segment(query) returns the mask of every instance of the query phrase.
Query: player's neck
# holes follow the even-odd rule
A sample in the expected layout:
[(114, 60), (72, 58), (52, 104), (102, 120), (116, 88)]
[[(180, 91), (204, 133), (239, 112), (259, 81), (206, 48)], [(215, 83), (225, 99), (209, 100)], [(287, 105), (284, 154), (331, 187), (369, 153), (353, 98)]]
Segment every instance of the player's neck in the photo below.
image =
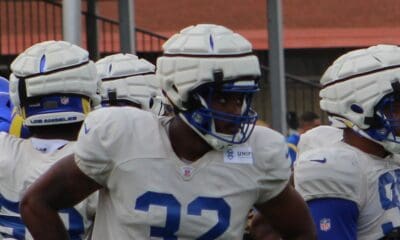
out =
[(359, 149), (364, 152), (370, 154), (383, 158), (390, 154), (390, 153), (385, 150), (382, 146), (364, 137), (363, 137), (356, 133), (352, 130), (348, 128), (344, 129), (343, 137), (343, 141), (348, 144)]
[(169, 136), (171, 143), (173, 149), (175, 153), (179, 158), (188, 160), (193, 162), (200, 158), (206, 153), (212, 149), (204, 140), (185, 123), (184, 123), (180, 117), (175, 116), (171, 122), (169, 129)]
[(50, 126), (34, 127), (30, 127), (30, 131), (32, 132), (32, 137), (44, 139), (62, 139), (70, 141), (76, 141), (78, 134), (80, 129), (81, 123), (73, 123), (75, 124), (56, 125)]

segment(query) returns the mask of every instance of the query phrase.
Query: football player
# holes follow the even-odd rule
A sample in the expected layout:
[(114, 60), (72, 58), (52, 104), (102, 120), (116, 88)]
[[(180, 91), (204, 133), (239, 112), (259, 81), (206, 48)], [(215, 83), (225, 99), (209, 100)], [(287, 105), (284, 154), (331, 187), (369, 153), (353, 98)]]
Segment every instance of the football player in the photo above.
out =
[(167, 109), (165, 106), (162, 96), (159, 82), (156, 78), (155, 73), (155, 66), (146, 60), (144, 59), (139, 59), (136, 55), (119, 53), (111, 55), (97, 61), (96, 65), (98, 73), (103, 83), (102, 98), (102, 106), (133, 106), (144, 110), (151, 111), (158, 115), (162, 115), (166, 114)]
[[(19, 203), (22, 196), (26, 190), (32, 183), (58, 160), (72, 153), (75, 146), (71, 141), (75, 141), (83, 120), (90, 110), (90, 101), (99, 97), (96, 92), (99, 80), (94, 63), (88, 59), (88, 52), (80, 47), (61, 41), (49, 41), (36, 44), (29, 48), (18, 56), (11, 65), (10, 88), (10, 95), (12, 102), (24, 120), (32, 135), (29, 139), (18, 138), (8, 134), (0, 134), (0, 235), (6, 239), (33, 239), (20, 217)], [(97, 204), (97, 194), (92, 194), (89, 198), (70, 208), (60, 209), (59, 214), (67, 229), (70, 239), (82, 239), (88, 235), (93, 225), (94, 215)]]
[[(351, 51), (337, 59), (327, 70), (321, 78), (323, 88), (320, 92), (321, 100), (320, 105), (322, 110), (326, 110), (344, 131), (331, 131), (322, 142), (328, 142), (332, 144), (308, 145), (306, 150), (301, 153), (295, 166), (295, 186), (307, 202), (318, 230), (318, 239), (357, 239), (361, 240), (374, 239), (400, 239), (399, 231), (400, 223), (400, 160), (399, 156), (400, 150), (400, 48), (392, 45), (377, 45), (369, 48)], [(317, 141), (322, 137), (318, 134), (315, 138), (307, 140), (308, 142)]]
[(1, 76), (0, 78), (0, 132), (6, 132), (14, 136), (19, 137), (26, 138), (30, 135), (29, 131), (23, 124), (23, 120), (21, 116), (17, 114), (16, 109), (13, 105), (10, 99), (9, 94), (9, 81)]
[(0, 132), (8, 132), (10, 128), (11, 120), (11, 115), (12, 109), (11, 102), (9, 96), (9, 84), (8, 80), (2, 77), (0, 77)]
[(164, 55), (157, 60), (157, 76), (167, 97), (174, 106), (176, 112), (175, 116), (159, 118), (151, 113), (130, 107), (104, 108), (93, 112), (86, 119), (79, 136), (75, 156), (66, 157), (55, 165), (30, 188), (20, 204), (24, 221), (37, 239), (66, 239), (67, 235), (56, 213), (58, 209), (72, 206), (91, 193), (100, 188), (99, 203), (93, 235), (95, 239), (241, 239), (247, 219), (247, 214), (254, 204), (269, 219), (273, 219), (273, 225), (286, 239), (315, 239), (313, 224), (304, 200), (289, 184), (290, 169), (284, 137), (271, 129), (254, 126), (258, 116), (250, 107), (252, 96), (258, 89), (258, 81), (261, 75), (258, 59), (252, 52), (251, 44), (243, 37), (222, 26), (207, 24), (202, 24), (186, 28), (169, 39), (164, 45)]

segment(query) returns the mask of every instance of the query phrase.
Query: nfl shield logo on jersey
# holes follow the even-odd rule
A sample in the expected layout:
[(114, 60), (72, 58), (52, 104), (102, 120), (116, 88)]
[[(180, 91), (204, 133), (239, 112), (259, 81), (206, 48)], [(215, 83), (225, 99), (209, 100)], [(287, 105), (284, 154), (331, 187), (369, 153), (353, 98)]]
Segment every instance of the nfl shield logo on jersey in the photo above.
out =
[(330, 219), (326, 218), (324, 218), (320, 220), (320, 230), (323, 231), (327, 232), (328, 231), (331, 229), (331, 224)]
[(180, 175), (182, 176), (183, 180), (187, 181), (191, 179), (193, 175), (195, 168), (191, 166), (184, 166), (180, 167)]

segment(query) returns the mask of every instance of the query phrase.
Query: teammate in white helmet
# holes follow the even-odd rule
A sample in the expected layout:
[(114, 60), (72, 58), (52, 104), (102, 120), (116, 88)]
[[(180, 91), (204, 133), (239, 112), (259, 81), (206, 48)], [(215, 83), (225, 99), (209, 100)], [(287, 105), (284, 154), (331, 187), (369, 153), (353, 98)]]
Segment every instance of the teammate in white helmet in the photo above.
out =
[[(94, 63), (88, 59), (88, 52), (80, 47), (61, 41), (49, 41), (36, 44), (26, 50), (17, 57), (11, 65), (10, 88), (10, 97), (12, 102), (17, 108), (19, 113), (23, 118), (32, 135), (30, 139), (21, 139), (5, 133), (0, 134), (0, 235), (5, 239), (33, 239), (23, 222), (20, 215), (19, 204), (23, 194), (30, 185), (58, 160), (71, 154), (75, 146), (73, 142), (77, 139), (80, 127), (86, 115), (90, 110), (90, 101), (99, 97), (96, 93), (97, 85), (99, 81)], [(97, 195), (93, 193), (90, 197), (71, 208), (57, 209), (68, 232), (69, 239), (85, 239), (92, 229), (95, 211), (97, 204)]]
[[(399, 156), (400, 150), (400, 48), (392, 45), (377, 45), (369, 48), (352, 51), (338, 58), (327, 70), (321, 78), (323, 88), (320, 92), (321, 100), (320, 105), (322, 110), (327, 111), (337, 126), (343, 129), (343, 134), (339, 131), (333, 131), (329, 134), (325, 134), (327, 139), (320, 141), (320, 146), (305, 144), (305, 151), (301, 152), (295, 167), (294, 175), (296, 188), (306, 200), (311, 211), (318, 230), (318, 239), (357, 239), (361, 240), (378, 239), (400, 239), (399, 229), (400, 225), (400, 160)], [(308, 139), (308, 143), (319, 140), (322, 136), (318, 134), (315, 138)], [(326, 142), (331, 144), (322, 144)]]
[(159, 82), (156, 78), (155, 73), (155, 66), (146, 60), (144, 59), (139, 59), (136, 55), (117, 53), (101, 59), (96, 62), (97, 71), (103, 83), (102, 86), (102, 106), (133, 106), (144, 110), (151, 111), (158, 115), (163, 115), (165, 112), (165, 108), (162, 100), (162, 96)]
[(9, 84), (8, 80), (0, 76), (0, 132), (9, 132), (10, 127), (11, 123), (12, 107), (11, 101), (9, 97)]
[(154, 114), (131, 107), (105, 108), (95, 111), (88, 116), (80, 133), (75, 154), (60, 161), (31, 188), (25, 196), (21, 206), (24, 220), (38, 239), (66, 239), (66, 234), (56, 213), (56, 209), (71, 206), (99, 188), (99, 203), (93, 235), (93, 239), (242, 239), (248, 211), (254, 205), (269, 218), (273, 220), (273, 225), (288, 239), (315, 239), (312, 221), (304, 201), (289, 184), (290, 169), (284, 137), (275, 131), (262, 127), (254, 127), (258, 116), (250, 107), (252, 95), (258, 90), (258, 81), (261, 75), (257, 57), (252, 52), (251, 44), (240, 35), (222, 26), (206, 24), (187, 27), (164, 43), (164, 55), (158, 59), (156, 76), (161, 80), (163, 92), (174, 105), (176, 113), (173, 117), (158, 118)]
[(6, 132), (12, 135), (17, 137), (28, 138), (30, 134), (28, 129), (23, 125), (23, 120), (21, 116), (16, 112), (16, 108), (12, 104), (9, 94), (9, 81), (6, 79), (0, 76), (0, 132)]

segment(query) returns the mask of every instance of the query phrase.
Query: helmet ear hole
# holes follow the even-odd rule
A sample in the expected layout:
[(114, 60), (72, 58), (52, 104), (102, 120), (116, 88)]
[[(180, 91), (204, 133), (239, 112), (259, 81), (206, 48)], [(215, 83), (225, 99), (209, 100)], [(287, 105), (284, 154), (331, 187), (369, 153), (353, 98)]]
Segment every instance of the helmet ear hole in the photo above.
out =
[(350, 107), (353, 112), (361, 114), (364, 112), (363, 108), (361, 106), (357, 104), (352, 104)]
[(218, 90), (221, 89), (222, 89), (223, 81), (224, 77), (224, 73), (223, 73), (222, 69), (217, 69), (213, 71), (213, 74), (215, 85)]
[(154, 104), (154, 97), (151, 97), (149, 101), (149, 108), (152, 108)]
[(110, 106), (116, 106), (118, 103), (117, 98), (117, 94), (116, 89), (109, 89), (107, 93)]

